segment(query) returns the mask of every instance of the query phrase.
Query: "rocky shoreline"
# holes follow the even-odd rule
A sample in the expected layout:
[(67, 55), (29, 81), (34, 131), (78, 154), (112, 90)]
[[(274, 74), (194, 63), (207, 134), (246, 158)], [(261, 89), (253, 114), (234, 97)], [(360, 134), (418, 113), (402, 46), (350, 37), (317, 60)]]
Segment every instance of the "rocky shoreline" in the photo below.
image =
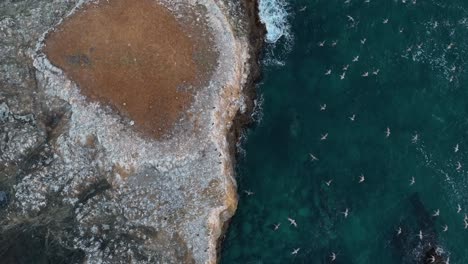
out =
[[(259, 13), (259, 0), (243, 0), (245, 7), (246, 21), (248, 21), (248, 37), (250, 45), (250, 57), (247, 63), (250, 67), (250, 71), (245, 83), (243, 91), (247, 99), (246, 102), (246, 112), (237, 112), (237, 113), (233, 120), (233, 125), (228, 132), (227, 136), (229, 144), (229, 152), (232, 159), (232, 168), (235, 169), (238, 152), (237, 146), (245, 129), (253, 122), (252, 115), (256, 106), (256, 100), (257, 96), (256, 91), (256, 86), (261, 78), (261, 58), (265, 41), (266, 29), (264, 24), (260, 22)], [(237, 197), (235, 207), (232, 211), (231, 210), (229, 217), (223, 221), (221, 234), (217, 240), (217, 256), (220, 257), (220, 253), (222, 248), (222, 244), (232, 216), (234, 215), (237, 208)], [(233, 188), (238, 192), (236, 184)]]

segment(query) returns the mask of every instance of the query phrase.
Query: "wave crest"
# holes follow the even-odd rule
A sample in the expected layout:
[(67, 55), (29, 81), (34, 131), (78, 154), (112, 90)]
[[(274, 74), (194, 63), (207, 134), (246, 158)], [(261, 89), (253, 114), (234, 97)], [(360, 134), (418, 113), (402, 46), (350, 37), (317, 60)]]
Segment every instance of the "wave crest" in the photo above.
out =
[(260, 21), (265, 25), (267, 30), (266, 41), (269, 43), (274, 43), (278, 41), (281, 37), (290, 38), (290, 25), (288, 19), (289, 14), (288, 11), (288, 3), (284, 0), (260, 0), (259, 5), (259, 11)]

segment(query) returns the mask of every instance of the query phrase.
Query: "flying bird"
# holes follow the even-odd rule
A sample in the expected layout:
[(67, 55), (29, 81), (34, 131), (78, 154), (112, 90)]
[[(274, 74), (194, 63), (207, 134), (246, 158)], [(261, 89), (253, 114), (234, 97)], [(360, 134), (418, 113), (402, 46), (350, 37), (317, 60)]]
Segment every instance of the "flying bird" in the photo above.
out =
[(301, 248), (295, 248), (297, 249), (293, 249), (293, 252), (292, 250), (291, 255), (295, 255), (298, 254), (298, 253), (300, 249)]
[(247, 196), (250, 196), (254, 194), (255, 193), (249, 190), (244, 190), (244, 194), (245, 192)]
[(359, 177), (359, 183), (361, 183), (365, 181), (365, 178), (363, 174), (362, 173)]
[(319, 159), (315, 156), (313, 154), (309, 153), (309, 155), (311, 159), (311, 161), (318, 161)]
[(344, 212), (340, 212), (344, 215), (344, 218), (347, 218), (349, 213), (349, 209), (347, 207), (346, 210)]
[(391, 132), (389, 127), (387, 127), (385, 134), (387, 139), (390, 135), (391, 133)]
[(341, 75), (340, 74), (340, 79), (343, 80), (345, 78), (346, 72), (342, 72), (344, 73)]
[(448, 225), (445, 225), (443, 228), (443, 232), (447, 232), (448, 230)]
[(297, 224), (295, 220), (291, 218), (287, 217), (289, 218), (287, 218), (290, 223), (290, 225), (294, 225), (292, 226), (297, 227)]
[(328, 133), (326, 133), (322, 135), (321, 136), (320, 140), (323, 141), (327, 139), (328, 135)]
[(400, 226), (397, 231), (397, 236), (401, 235), (402, 231), (402, 229)]

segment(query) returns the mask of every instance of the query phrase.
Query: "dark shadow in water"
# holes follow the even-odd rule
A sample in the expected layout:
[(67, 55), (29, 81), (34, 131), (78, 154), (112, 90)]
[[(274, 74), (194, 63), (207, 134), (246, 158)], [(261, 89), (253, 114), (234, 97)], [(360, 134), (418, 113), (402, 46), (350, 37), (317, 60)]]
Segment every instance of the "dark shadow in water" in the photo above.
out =
[[(443, 263), (443, 258), (436, 253), (437, 241), (437, 234), (434, 223), (434, 218), (428, 211), (422, 202), (418, 193), (415, 193), (410, 196), (408, 201), (409, 203), (409, 215), (413, 216), (412, 219), (406, 219), (401, 223), (402, 231), (401, 235), (395, 235), (391, 242), (397, 256), (402, 264), (424, 263), (430, 263), (430, 259), (433, 255), (436, 259), (435, 263)], [(423, 236), (422, 240), (418, 237), (419, 231), (422, 231)], [(396, 233), (392, 229), (391, 232)]]

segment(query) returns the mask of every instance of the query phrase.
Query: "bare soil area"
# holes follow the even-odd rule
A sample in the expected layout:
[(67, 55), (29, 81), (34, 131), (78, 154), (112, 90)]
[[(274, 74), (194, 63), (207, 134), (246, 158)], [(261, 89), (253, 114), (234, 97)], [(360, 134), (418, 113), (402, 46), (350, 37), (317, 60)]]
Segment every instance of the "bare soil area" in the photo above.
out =
[(203, 21), (202, 12), (184, 16), (182, 23), (167, 9), (153, 0), (102, 0), (95, 3), (86, 4), (69, 17), (47, 36), (43, 52), (54, 65), (62, 69), (68, 77), (78, 84), (83, 94), (92, 100), (97, 100), (118, 110), (120, 114), (133, 120), (137, 129), (152, 137), (157, 138), (168, 135), (173, 127), (190, 106), (194, 95), (200, 88), (207, 84), (215, 68), (218, 56), (212, 44), (208, 26)]

